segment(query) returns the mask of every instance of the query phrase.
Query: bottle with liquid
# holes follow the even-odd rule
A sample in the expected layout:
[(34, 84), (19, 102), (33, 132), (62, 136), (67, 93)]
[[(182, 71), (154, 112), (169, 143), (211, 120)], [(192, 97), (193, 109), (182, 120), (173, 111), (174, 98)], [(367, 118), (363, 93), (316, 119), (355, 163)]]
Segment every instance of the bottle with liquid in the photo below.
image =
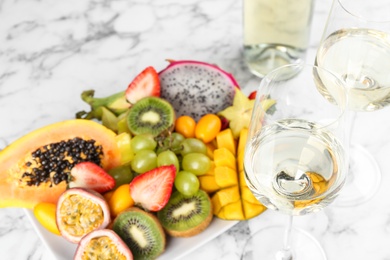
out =
[(257, 76), (262, 77), (272, 70), (278, 67), (289, 64), (300, 63), (304, 61), (307, 48), (309, 44), (310, 33), (314, 4), (314, 0), (244, 0), (243, 20), (244, 26), (244, 59), (251, 72)]

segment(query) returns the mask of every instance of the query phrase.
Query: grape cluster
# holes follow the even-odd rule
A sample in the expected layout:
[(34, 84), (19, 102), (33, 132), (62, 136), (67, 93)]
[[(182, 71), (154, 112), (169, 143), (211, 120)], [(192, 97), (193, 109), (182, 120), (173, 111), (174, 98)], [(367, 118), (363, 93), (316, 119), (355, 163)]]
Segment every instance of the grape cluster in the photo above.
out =
[(138, 135), (133, 137), (131, 141), (131, 149), (134, 154), (134, 157), (131, 162), (131, 169), (138, 174), (141, 174), (160, 166), (169, 165), (175, 165), (177, 172), (174, 184), (177, 190), (184, 195), (190, 196), (196, 193), (199, 189), (200, 184), (197, 176), (202, 175), (208, 172), (211, 166), (211, 161), (207, 155), (207, 147), (201, 140), (194, 138), (186, 138), (180, 133), (174, 132), (165, 137), (156, 139), (150, 135)]

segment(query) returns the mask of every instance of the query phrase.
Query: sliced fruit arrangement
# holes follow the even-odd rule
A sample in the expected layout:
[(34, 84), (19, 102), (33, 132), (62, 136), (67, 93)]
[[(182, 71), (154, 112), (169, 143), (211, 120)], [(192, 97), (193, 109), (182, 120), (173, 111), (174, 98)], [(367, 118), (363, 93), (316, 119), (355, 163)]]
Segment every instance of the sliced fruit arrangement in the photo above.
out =
[(241, 91), (237, 91), (233, 103), (233, 105), (219, 112), (218, 114), (226, 118), (229, 122), (229, 126), (231, 129), (234, 137), (236, 140), (239, 136), (241, 129), (246, 128), (249, 126), (250, 119), (255, 100), (247, 98)]
[(42, 226), (52, 233), (57, 235), (61, 235), (60, 231), (58, 229), (56, 221), (56, 204), (54, 203), (40, 202), (34, 207), (33, 212), (35, 217)]
[(82, 238), (93, 230), (105, 228), (111, 221), (110, 211), (107, 203), (101, 194), (89, 189), (81, 188), (71, 188), (62, 193), (57, 203), (56, 214), (57, 226), (62, 236), (69, 241), (73, 243), (78, 243)]
[(175, 113), (173, 107), (166, 101), (160, 98), (156, 97), (145, 97), (134, 104), (128, 112), (127, 119), (127, 125), (130, 131), (133, 135), (146, 134), (150, 134), (154, 136), (158, 136), (165, 131), (170, 131), (174, 126), (175, 117)]
[(161, 89), (161, 97), (170, 102), (175, 109), (177, 116), (186, 115), (190, 116), (197, 121), (205, 114), (215, 114), (229, 106), (232, 102), (235, 95), (235, 89), (240, 87), (232, 75), (224, 71), (217, 66), (203, 62), (190, 60), (174, 61), (171, 60), (169, 65), (163, 70), (159, 74)]
[(91, 232), (81, 239), (75, 253), (74, 260), (91, 259), (111, 259), (130, 260), (134, 259), (131, 251), (118, 235), (113, 231), (109, 229), (101, 229), (99, 230), (95, 230)]
[(145, 97), (149, 97), (153, 96), (160, 97), (160, 82), (157, 71), (152, 67), (150, 66), (146, 68), (138, 75), (135, 78), (129, 85), (125, 92), (126, 100), (131, 104), (135, 104), (140, 100)]
[(16, 141), (0, 152), (0, 207), (22, 207), (33, 208), (37, 203), (42, 202), (56, 203), (60, 195), (66, 190), (69, 180), (70, 171), (77, 163), (88, 161), (97, 165), (106, 170), (119, 166), (121, 163), (121, 153), (115, 138), (116, 134), (111, 130), (96, 122), (88, 120), (75, 119), (52, 124), (41, 128), (30, 133)]
[(114, 220), (112, 229), (120, 236), (130, 249), (135, 259), (155, 259), (164, 252), (166, 244), (166, 237), (163, 229), (159, 221), (155, 215), (136, 207), (131, 207), (118, 215)]
[[(226, 220), (246, 220), (261, 214), (266, 208), (255, 199), (244, 181), (243, 157), (249, 123), (256, 93), (245, 96), (232, 76), (218, 67), (206, 62), (188, 61), (171, 61), (167, 67), (158, 73), (153, 67), (148, 67), (138, 74), (124, 91), (102, 98), (95, 98), (93, 90), (84, 91), (80, 97), (90, 106), (91, 112), (79, 111), (75, 119), (57, 123), (32, 132), (0, 152), (0, 207), (14, 206), (34, 208), (34, 213), (39, 222), (52, 233), (62, 236), (73, 243), (79, 243), (74, 259), (83, 259), (92, 254), (100, 256), (104, 259), (154, 259), (163, 253), (167, 244), (166, 236), (189, 237), (200, 233), (209, 226), (214, 216)], [(266, 99), (263, 104), (264, 109), (270, 108), (274, 102)]]
[(102, 193), (113, 189), (116, 183), (114, 178), (108, 174), (105, 170), (98, 165), (88, 161), (84, 161), (86, 162), (81, 162), (77, 164), (71, 169), (69, 177), (68, 186), (70, 188), (80, 187), (87, 188), (91, 189), (97, 192)]
[(167, 205), (157, 213), (158, 218), (168, 234), (175, 237), (189, 237), (198, 234), (208, 227), (211, 221), (213, 216), (210, 198), (207, 193), (199, 189), (194, 195), (187, 196), (177, 191), (173, 193)]
[(176, 168), (173, 164), (168, 166), (161, 166), (144, 173), (137, 176), (131, 181), (130, 186), (130, 196), (133, 198), (134, 202), (144, 209), (155, 212), (161, 210), (167, 203), (170, 198), (175, 177), (176, 173)]
[(250, 191), (246, 183), (244, 175), (243, 160), (244, 151), (248, 128), (243, 128), (240, 132), (237, 146), (230, 127), (221, 132), (218, 137), (219, 141), (217, 147), (214, 151), (214, 168), (205, 176), (205, 179), (201, 179), (201, 187), (204, 186), (207, 191), (212, 194), (213, 211), (215, 215), (222, 219), (233, 220), (244, 220), (252, 218), (262, 213), (266, 208), (254, 196)]

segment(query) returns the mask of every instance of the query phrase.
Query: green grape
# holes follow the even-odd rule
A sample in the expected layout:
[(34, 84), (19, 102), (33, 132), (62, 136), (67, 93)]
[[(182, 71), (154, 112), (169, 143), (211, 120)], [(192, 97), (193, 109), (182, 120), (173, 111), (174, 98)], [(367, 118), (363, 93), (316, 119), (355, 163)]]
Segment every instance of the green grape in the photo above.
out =
[(176, 189), (182, 194), (186, 196), (190, 196), (193, 195), (198, 192), (200, 184), (198, 179), (195, 174), (185, 171), (180, 171), (175, 178), (174, 184)]
[(123, 184), (127, 184), (130, 183), (133, 178), (133, 173), (131, 170), (130, 166), (127, 165), (123, 165), (109, 170), (108, 173), (109, 174), (115, 179), (116, 183), (115, 187), (113, 188), (115, 189)]
[(188, 171), (193, 173), (196, 175), (202, 175), (208, 172), (210, 168), (211, 164), (211, 162), (208, 156), (202, 153), (190, 153), (185, 155), (184, 156), (182, 162), (182, 168), (184, 171)]
[(174, 132), (169, 136), (165, 138), (162, 142), (162, 144), (158, 147), (157, 152), (158, 153), (160, 153), (164, 151), (169, 150), (173, 151), (175, 154), (179, 154), (181, 151), (181, 144), (185, 139), (185, 138), (182, 134)]
[(190, 153), (198, 153), (207, 154), (207, 148), (205, 144), (200, 140), (195, 138), (188, 138), (181, 142), (182, 148), (181, 153), (183, 156)]
[(142, 150), (153, 150), (156, 148), (157, 144), (152, 135), (148, 135), (147, 134), (143, 135), (137, 135), (132, 138), (130, 144), (133, 152), (136, 153)]
[(185, 139), (185, 138), (182, 134), (174, 132), (174, 133), (171, 134), (171, 149), (172, 151), (176, 151), (180, 152), (181, 148), (181, 144)]
[(131, 169), (137, 173), (144, 173), (157, 167), (157, 156), (155, 152), (150, 150), (142, 150), (138, 152), (137, 152), (131, 162)]
[(169, 165), (173, 165), (172, 164), (176, 167), (176, 172), (178, 172), (180, 168), (179, 161), (175, 153), (169, 150), (165, 151), (164, 151), (158, 154), (157, 159), (157, 166)]

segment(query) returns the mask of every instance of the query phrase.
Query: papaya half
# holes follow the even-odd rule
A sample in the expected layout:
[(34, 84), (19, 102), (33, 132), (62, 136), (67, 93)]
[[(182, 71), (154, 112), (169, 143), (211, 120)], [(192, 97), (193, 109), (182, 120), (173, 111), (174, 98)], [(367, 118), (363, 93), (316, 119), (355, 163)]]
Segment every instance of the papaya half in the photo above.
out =
[(121, 165), (121, 153), (116, 141), (116, 134), (104, 126), (94, 121), (82, 119), (72, 119), (48, 125), (33, 131), (17, 140), (2, 150), (0, 152), (0, 208), (9, 207), (16, 207), (33, 208), (37, 203), (42, 202), (56, 203), (60, 195), (66, 190), (69, 177), (69, 173), (72, 167), (79, 162), (86, 161), (90, 161), (95, 163), (107, 170)]

